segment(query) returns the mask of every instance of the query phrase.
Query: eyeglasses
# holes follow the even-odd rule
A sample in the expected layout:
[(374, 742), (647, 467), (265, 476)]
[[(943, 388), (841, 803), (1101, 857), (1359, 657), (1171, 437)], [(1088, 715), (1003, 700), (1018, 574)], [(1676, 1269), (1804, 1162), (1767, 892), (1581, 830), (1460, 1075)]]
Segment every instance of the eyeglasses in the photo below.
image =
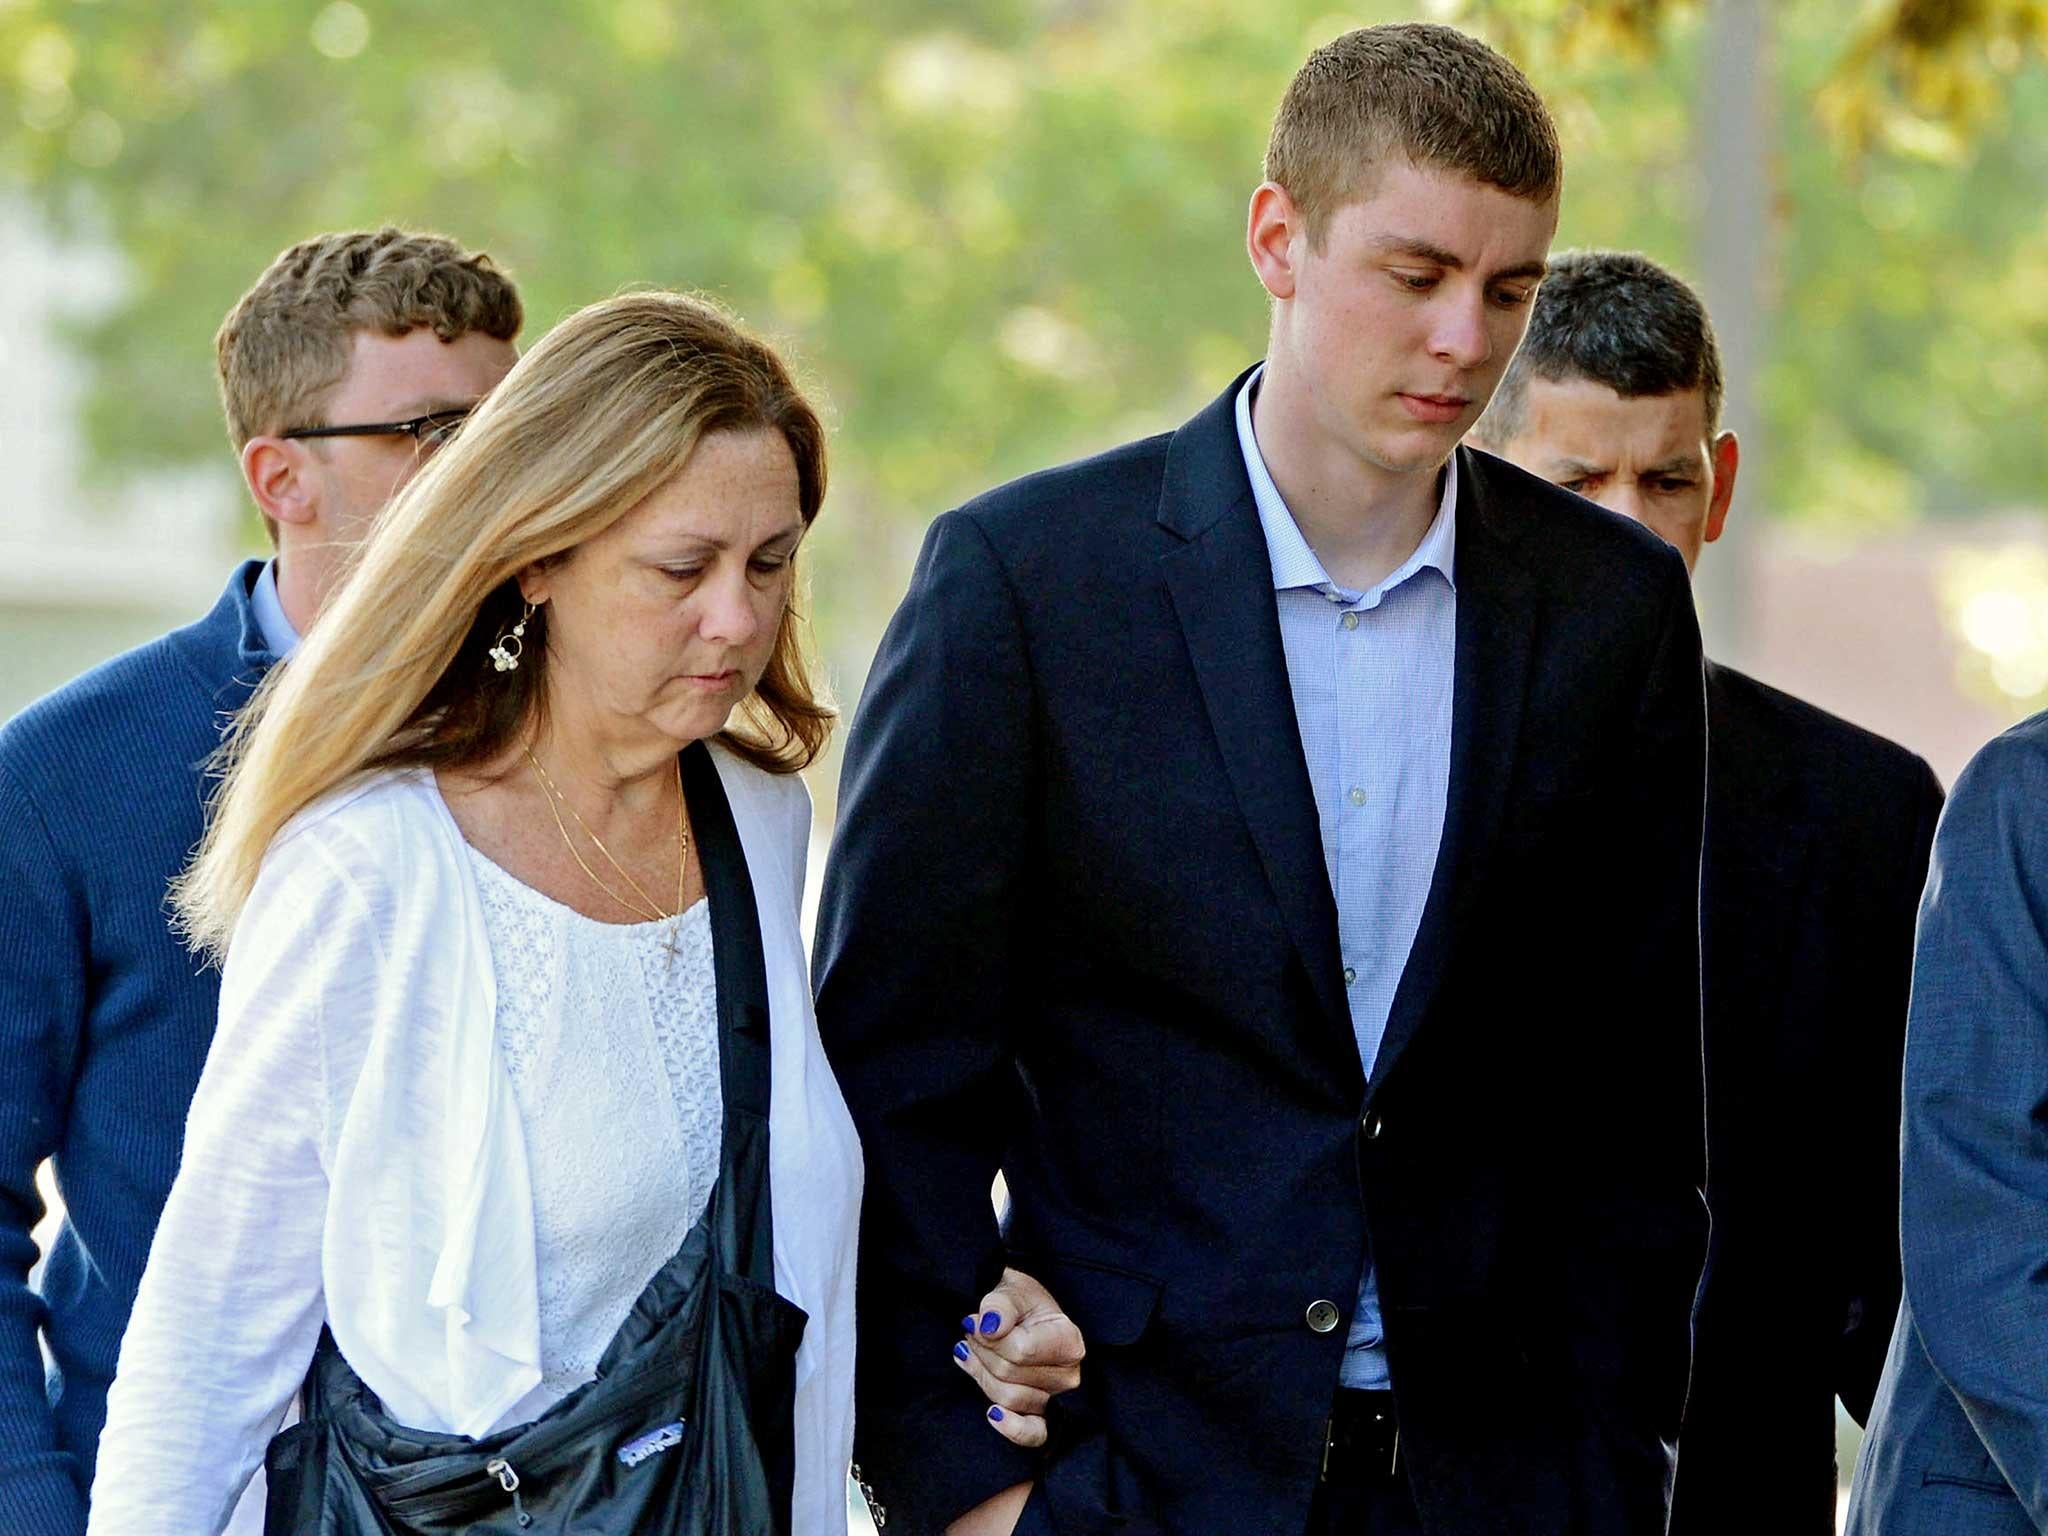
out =
[(294, 429), (279, 434), (285, 439), (295, 439), (370, 436), (410, 436), (422, 448), (430, 451), (444, 445), (454, 437), (473, 411), (474, 407), (460, 407), (429, 412), (417, 417), (398, 422), (319, 426)]

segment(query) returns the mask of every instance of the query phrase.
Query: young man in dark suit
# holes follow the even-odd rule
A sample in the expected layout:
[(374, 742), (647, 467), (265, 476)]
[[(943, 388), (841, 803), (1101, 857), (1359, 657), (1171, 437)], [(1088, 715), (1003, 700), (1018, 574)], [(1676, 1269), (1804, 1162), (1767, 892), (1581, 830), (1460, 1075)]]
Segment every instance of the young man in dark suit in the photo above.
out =
[[(1246, 239), (1272, 308), (1269, 355), (1178, 431), (1008, 485), (935, 522), (852, 729), (818, 939), (819, 1020), (867, 1148), (858, 1458), (895, 1531), (1430, 1532), (1434, 1536), (1646, 1536), (1663, 1532), (1703, 1242), (1697, 883), (1706, 748), (1699, 643), (1683, 561), (1658, 538), (1494, 459), (1459, 448), (1519, 341), (1554, 231), (1562, 168), (1543, 104), (1508, 62), (1454, 30), (1407, 24), (1351, 32), (1311, 56), (1281, 104)], [(959, 1310), (1007, 1269), (1042, 1280), (1087, 1338), (1083, 1385), (1058, 1399), (1042, 1452), (996, 1437), (954, 1356)], [(1000, 1170), (1011, 1202), (1000, 1231), (987, 1196)]]
[[(1943, 794), (1927, 763), (1905, 749), (1727, 667), (1708, 662), (1709, 769), (1703, 915), (1711, 1245), (1696, 1317), (1692, 1386), (1682, 1433), (1672, 1532), (1708, 1536), (1738, 1528), (1768, 1508), (1771, 1530), (1825, 1536), (1836, 1528), (1835, 1397), (1862, 1423), (1869, 1411), (1898, 1299), (1898, 1086), (1917, 905)], [(1473, 439), (1513, 462), (1659, 532), (1693, 567), (1727, 519), (1740, 457), (1736, 435), (1719, 427), (1723, 379), (1706, 309), (1683, 281), (1639, 255), (1591, 251), (1553, 260), (1522, 346)]]
[[(267, 668), (296, 645), (371, 519), (462, 415), (510, 370), (523, 312), (514, 286), (489, 260), (440, 237), (391, 229), (321, 235), (283, 252), (227, 317), (218, 336), (219, 387), (242, 474), (277, 547), (273, 559), (242, 564), (209, 615), (101, 666), (35, 704), (0, 729), (0, 1118), (0, 1530), (11, 1536), (82, 1536), (106, 1395), (148, 1250), (179, 1160), (185, 1118), (213, 1032), (220, 982), (170, 932), (165, 890), (202, 835), (205, 762)], [(68, 1210), (37, 1288), (28, 1285), (42, 1205), (34, 1174), (50, 1158)], [(260, 1496), (245, 1501), (234, 1531), (260, 1527)]]

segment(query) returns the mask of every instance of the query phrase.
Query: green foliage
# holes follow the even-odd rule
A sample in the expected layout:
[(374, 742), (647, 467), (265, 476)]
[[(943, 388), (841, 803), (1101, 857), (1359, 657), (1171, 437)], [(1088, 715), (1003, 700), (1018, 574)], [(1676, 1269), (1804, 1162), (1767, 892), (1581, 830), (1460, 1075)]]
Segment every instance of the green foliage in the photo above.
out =
[[(1997, 124), (1960, 163), (1897, 154), (1847, 165), (1807, 144), (1789, 143), (1782, 174), (1782, 313), (1797, 327), (1776, 346), (1763, 387), (1768, 409), (1794, 459), (1807, 440), (1837, 441), (1851, 450), (1836, 468), (1826, 452), (1783, 465), (1785, 506), (1832, 506), (1855, 516), (1870, 493), (1882, 511), (1889, 480), (1901, 509), (1945, 512), (2041, 502), (2048, 480), (2048, 439), (2038, 425), (2048, 413), (2048, 83), (2037, 71), (2016, 80)], [(1815, 13), (1787, 39), (1787, 98), (1798, 100), (1826, 88), (1820, 60), (1831, 29)]]
[(577, 303), (634, 282), (711, 288), (821, 368), (842, 416), (842, 453), (877, 494), (920, 510), (960, 488), (1121, 429), (1135, 400), (1162, 419), (1253, 350), (1263, 326), (1234, 242), (1267, 116), (1304, 39), (1293, 27), (1247, 29), (1180, 3), (1130, 7), (1052, 28), (992, 5), (972, 15), (909, 0), (728, 6), (717, 20), (665, 0), (529, 0), (496, 6), (79, 4), (0, 5), (0, 55), (19, 59), (4, 99), (6, 164), (59, 218), (106, 222), (134, 270), (129, 300), (91, 336), (117, 398), (99, 449), (143, 463), (210, 451), (218, 430), (205, 376), (212, 327), (271, 251), (314, 229), (389, 219), (446, 228), (512, 263), (539, 327)]
[[(2048, 224), (2048, 75), (2022, 64), (2038, 55), (2048, 0), (1887, 0), (1846, 29), (1838, 0), (1795, 0), (1770, 6), (1778, 152), (1770, 169), (1775, 217), (1756, 237), (1771, 255), (1774, 324), (1764, 375), (1754, 382), (1774, 444), (1767, 485), (1744, 503), (1787, 515), (1866, 527), (1916, 516), (2041, 503), (2048, 474)], [(1700, 0), (1474, 0), (1459, 13), (1520, 56), (1551, 98), (1567, 142), (1568, 185), (1560, 245), (1638, 247), (1694, 278), (1695, 136), (1716, 133), (1717, 86), (1700, 65), (1707, 5)], [(1938, 79), (1976, 81), (1961, 93), (1927, 84)]]
[[(1949, 159), (1960, 158), (2000, 111), (2014, 74), (2048, 51), (2048, 0), (1868, 0), (1841, 47), (1842, 0), (1827, 0), (1828, 29), (1837, 46), (1827, 78), (1813, 100), (1815, 116), (1837, 146), (1853, 158), (1878, 150)], [(1436, 8), (1444, 17), (1483, 26), (1518, 59), (1570, 68), (1604, 56), (1643, 58), (1662, 47), (1670, 30), (1698, 18), (1710, 0), (1443, 0)], [(1768, 12), (1786, 16), (1800, 7), (1758, 0)]]
[(1971, 143), (2000, 113), (2010, 80), (2028, 60), (2048, 54), (2048, 0), (1891, 0), (1878, 8), (1846, 52), (1841, 66), (1816, 100), (1820, 118), (1837, 142), (1859, 157), (1879, 148), (1935, 159), (1954, 160), (1966, 156)]
[[(818, 589), (862, 632), (896, 589), (909, 546), (933, 511), (1001, 477), (1175, 420), (1259, 351), (1265, 312), (1239, 247), (1271, 108), (1305, 50), (1343, 28), (1403, 11), (1225, 0), (993, 0), (972, 7), (926, 0), (506, 0), (487, 8), (350, 0), (225, 5), (189, 0), (0, 0), (0, 179), (27, 189), (59, 226), (104, 233), (127, 257), (127, 295), (80, 337), (98, 366), (89, 423), (97, 463), (112, 473), (221, 455), (211, 378), (211, 330), (270, 253), (313, 230), (392, 221), (445, 229), (507, 261), (528, 295), (532, 335), (575, 305), (633, 283), (708, 288), (790, 345), (822, 386), (836, 419), (835, 482)], [(2043, 81), (2019, 66), (2038, 49), (2046, 0), (1886, 0), (1846, 34), (1836, 0), (1777, 6), (1785, 115), (1781, 227), (1782, 319), (1763, 392), (1783, 453), (1775, 501), (1797, 508), (1843, 501), (1845, 475), (1894, 508), (2034, 497), (2047, 467), (2036, 423), (2048, 409)], [(1684, 269), (1694, 222), (1691, 137), (1699, 112), (1697, 0), (1435, 0), (1430, 14), (1470, 18), (1522, 58), (1558, 106), (1571, 162), (1566, 242), (1638, 246)], [(1963, 170), (1898, 153), (1942, 136), (1977, 150)], [(1845, 157), (1810, 126), (1816, 105), (1863, 160)]]
[(212, 328), (271, 253), (313, 230), (392, 221), (447, 230), (508, 262), (529, 299), (530, 336), (577, 304), (635, 283), (706, 288), (788, 343), (822, 382), (839, 427), (821, 594), (900, 581), (904, 544), (942, 504), (1009, 474), (1170, 420), (1258, 353), (1264, 313), (1238, 245), (1270, 110), (1313, 33), (1313, 6), (1261, 8), (1164, 0), (1051, 10), (1020, 0), (963, 8), (920, 0), (799, 0), (706, 7), (665, 0), (505, 0), (487, 9), (393, 3), (221, 5), (185, 0), (0, 0), (0, 174), (33, 189), (50, 218), (106, 231), (129, 259), (127, 299), (83, 334), (100, 379), (90, 418), (98, 462), (112, 471), (219, 454), (220, 432), (210, 378)]

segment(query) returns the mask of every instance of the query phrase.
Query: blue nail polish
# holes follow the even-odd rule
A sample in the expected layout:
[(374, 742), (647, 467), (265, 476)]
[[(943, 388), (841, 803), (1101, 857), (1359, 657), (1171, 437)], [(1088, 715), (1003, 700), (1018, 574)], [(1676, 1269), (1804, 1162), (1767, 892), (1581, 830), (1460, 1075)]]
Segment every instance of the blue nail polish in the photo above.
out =
[(980, 1330), (983, 1335), (991, 1335), (1000, 1328), (1002, 1321), (1000, 1314), (994, 1311), (990, 1311), (983, 1314), (980, 1320)]
[(1002, 1422), (1005, 1416), (1003, 1410), (996, 1406), (991, 1406), (987, 1411), (987, 1417), (993, 1423)]
[(968, 1314), (962, 1321), (961, 1325), (964, 1333), (971, 1334), (976, 1331), (978, 1321), (976, 1317)]
[(968, 1361), (970, 1353), (967, 1345), (963, 1342), (955, 1342), (952, 1352), (955, 1358), (963, 1362)]

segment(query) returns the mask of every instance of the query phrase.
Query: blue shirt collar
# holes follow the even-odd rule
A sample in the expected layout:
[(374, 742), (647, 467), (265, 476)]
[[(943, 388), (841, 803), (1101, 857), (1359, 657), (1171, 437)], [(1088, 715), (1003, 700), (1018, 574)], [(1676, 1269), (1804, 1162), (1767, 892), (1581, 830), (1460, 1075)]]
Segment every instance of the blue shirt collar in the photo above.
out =
[(1252, 396), (1263, 373), (1263, 364), (1248, 377), (1237, 395), (1235, 406), (1239, 441), (1268, 549), (1275, 591), (1307, 587), (1351, 604), (1376, 605), (1382, 596), (1426, 568), (1436, 569), (1455, 592), (1454, 568), (1457, 461), (1455, 452), (1445, 464), (1442, 491), (1437, 514), (1411, 557), (1369, 591), (1360, 593), (1337, 586), (1301, 532), (1272, 479), (1256, 440), (1251, 417)]
[(279, 659), (289, 656), (297, 648), (301, 637), (285, 613), (277, 590), (276, 575), (276, 560), (265, 561), (251, 594), (250, 599), (256, 622), (270, 651)]

